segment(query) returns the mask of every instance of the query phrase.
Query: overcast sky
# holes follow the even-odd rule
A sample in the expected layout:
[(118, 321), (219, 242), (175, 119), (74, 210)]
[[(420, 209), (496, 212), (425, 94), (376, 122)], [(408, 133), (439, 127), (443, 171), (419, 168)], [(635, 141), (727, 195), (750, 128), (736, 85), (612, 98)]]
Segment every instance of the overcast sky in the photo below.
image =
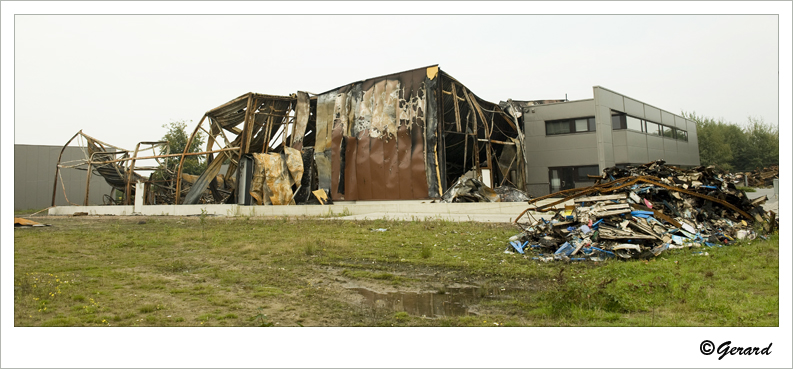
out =
[[(100, 331), (57, 328), (27, 329), (13, 327), (13, 246), (10, 216), (13, 203), (13, 144), (63, 145), (78, 130), (109, 143), (133, 150), (136, 142), (158, 140), (167, 131), (161, 126), (175, 120), (192, 120), (191, 130), (205, 112), (247, 92), (286, 95), (301, 90), (317, 93), (367, 78), (437, 64), (485, 100), (582, 99), (592, 98), (592, 86), (599, 85), (679, 115), (682, 110), (741, 124), (751, 115), (779, 125), (783, 141), (790, 139), (791, 103), (791, 2), (501, 2), (312, 3), (230, 2), (2, 2), (2, 10), (2, 80), (2, 226), (2, 367), (104, 367), (110, 365), (140, 367), (237, 367), (248, 366), (369, 367), (374, 366), (419, 367), (569, 367), (713, 366), (717, 357), (697, 354), (701, 340), (738, 340), (741, 345), (791, 347), (790, 247), (780, 247), (780, 327), (747, 330), (735, 329), (681, 328), (660, 331), (652, 328), (631, 328), (627, 342), (625, 331), (593, 328), (539, 329), (390, 330), (383, 328), (345, 330), (301, 328), (261, 332), (244, 329), (107, 328)], [(547, 14), (582, 13), (667, 14), (673, 15), (478, 15), (456, 16), (317, 15), (311, 16), (213, 15), (167, 16), (137, 15), (39, 15), (35, 14), (187, 14), (357, 13), (459, 13)], [(790, 216), (790, 145), (781, 145), (781, 216)], [(770, 357), (752, 357), (731, 366), (790, 367), (790, 356), (782, 351)], [(617, 351), (569, 355), (568, 343), (595, 342), (595, 350), (605, 347), (601, 342), (617, 342)], [(663, 345), (658, 353), (630, 348), (644, 341)], [(790, 232), (781, 232), (780, 244), (791, 245)], [(781, 15), (674, 15), (715, 13), (732, 14), (777, 14)]]
[(361, 79), (436, 64), (470, 88), (477, 95), (489, 101), (568, 98), (572, 100), (592, 98), (592, 86), (599, 85), (676, 114), (686, 111), (743, 124), (749, 116), (762, 117), (766, 122), (778, 124), (778, 20), (776, 15), (590, 15), (544, 16), (520, 15), (421, 16), (361, 15), (252, 16), (188, 15), (16, 15), (15, 20), (15, 143), (61, 145), (79, 130), (117, 146), (133, 149), (136, 142), (160, 139), (165, 131), (162, 125), (174, 120), (193, 120), (190, 130), (206, 111), (249, 91), (283, 96), (301, 90), (318, 93)]

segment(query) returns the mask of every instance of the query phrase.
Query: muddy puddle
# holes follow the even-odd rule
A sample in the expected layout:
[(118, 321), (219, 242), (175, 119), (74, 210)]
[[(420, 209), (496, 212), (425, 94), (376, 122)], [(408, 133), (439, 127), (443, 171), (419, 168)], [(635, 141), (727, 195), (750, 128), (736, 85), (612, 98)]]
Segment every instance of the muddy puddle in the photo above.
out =
[(509, 289), (488, 289), (480, 287), (473, 287), (445, 288), (440, 291), (414, 292), (398, 292), (380, 293), (367, 288), (357, 287), (351, 287), (347, 289), (357, 292), (364, 297), (364, 303), (370, 307), (395, 311), (404, 311), (411, 315), (433, 317), (478, 315), (475, 308), (483, 299), (497, 299), (510, 298), (509, 293), (516, 291)]

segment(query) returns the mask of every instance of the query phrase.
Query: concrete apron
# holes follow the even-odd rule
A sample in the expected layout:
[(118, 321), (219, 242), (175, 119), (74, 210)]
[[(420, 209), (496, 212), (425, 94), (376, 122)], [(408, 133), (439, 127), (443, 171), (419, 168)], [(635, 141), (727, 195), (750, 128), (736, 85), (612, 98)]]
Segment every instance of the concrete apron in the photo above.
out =
[[(254, 216), (277, 217), (288, 216), (331, 217), (335, 219), (361, 220), (366, 219), (423, 220), (469, 221), (507, 223), (514, 221), (516, 217), (528, 207), (526, 203), (429, 203), (425, 201), (369, 201), (351, 202), (338, 201), (333, 205), (245, 206), (233, 204), (171, 205), (105, 206), (58, 206), (48, 210), (48, 215), (71, 215), (82, 211), (90, 215), (107, 215), (128, 216), (132, 215), (155, 216), (190, 216), (201, 215), (203, 210), (207, 215), (222, 216)], [(528, 212), (536, 219), (542, 218), (549, 219), (556, 213), (552, 212), (542, 213)], [(540, 205), (552, 202), (559, 199), (546, 199), (539, 202)], [(564, 207), (560, 203), (557, 208)], [(523, 221), (529, 220), (524, 216)]]

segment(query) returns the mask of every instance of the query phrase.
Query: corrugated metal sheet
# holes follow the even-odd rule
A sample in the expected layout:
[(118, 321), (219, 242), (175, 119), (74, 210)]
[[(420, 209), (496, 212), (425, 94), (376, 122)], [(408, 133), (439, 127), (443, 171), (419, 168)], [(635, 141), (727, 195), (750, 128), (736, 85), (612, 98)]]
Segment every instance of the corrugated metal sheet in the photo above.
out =
[[(341, 87), (317, 96), (317, 142), (315, 146), (315, 156), (320, 179), (320, 186), (335, 200), (425, 199), (438, 196), (437, 179), (432, 181), (434, 192), (430, 193), (428, 182), (427, 160), (428, 154), (434, 156), (434, 150), (425, 151), (427, 96), (428, 78), (426, 68), (409, 71), (362, 81)], [(430, 129), (433, 140), (436, 135), (434, 125)], [(433, 170), (430, 175), (437, 177), (437, 173)], [(330, 131), (331, 141), (326, 140)]]

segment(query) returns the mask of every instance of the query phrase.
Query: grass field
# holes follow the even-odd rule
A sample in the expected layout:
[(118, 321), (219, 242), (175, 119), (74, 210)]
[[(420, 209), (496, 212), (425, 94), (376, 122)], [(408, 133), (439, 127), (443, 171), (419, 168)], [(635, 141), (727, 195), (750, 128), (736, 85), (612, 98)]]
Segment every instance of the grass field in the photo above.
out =
[[(14, 326), (641, 326), (779, 326), (779, 236), (724, 247), (672, 250), (650, 261), (620, 261), (568, 263), (543, 263), (515, 254), (504, 254), (508, 238), (519, 231), (512, 225), (434, 221), (346, 221), (337, 219), (217, 217), (50, 217), (34, 218), (53, 226), (14, 230)], [(436, 314), (410, 312), (420, 305)]]

